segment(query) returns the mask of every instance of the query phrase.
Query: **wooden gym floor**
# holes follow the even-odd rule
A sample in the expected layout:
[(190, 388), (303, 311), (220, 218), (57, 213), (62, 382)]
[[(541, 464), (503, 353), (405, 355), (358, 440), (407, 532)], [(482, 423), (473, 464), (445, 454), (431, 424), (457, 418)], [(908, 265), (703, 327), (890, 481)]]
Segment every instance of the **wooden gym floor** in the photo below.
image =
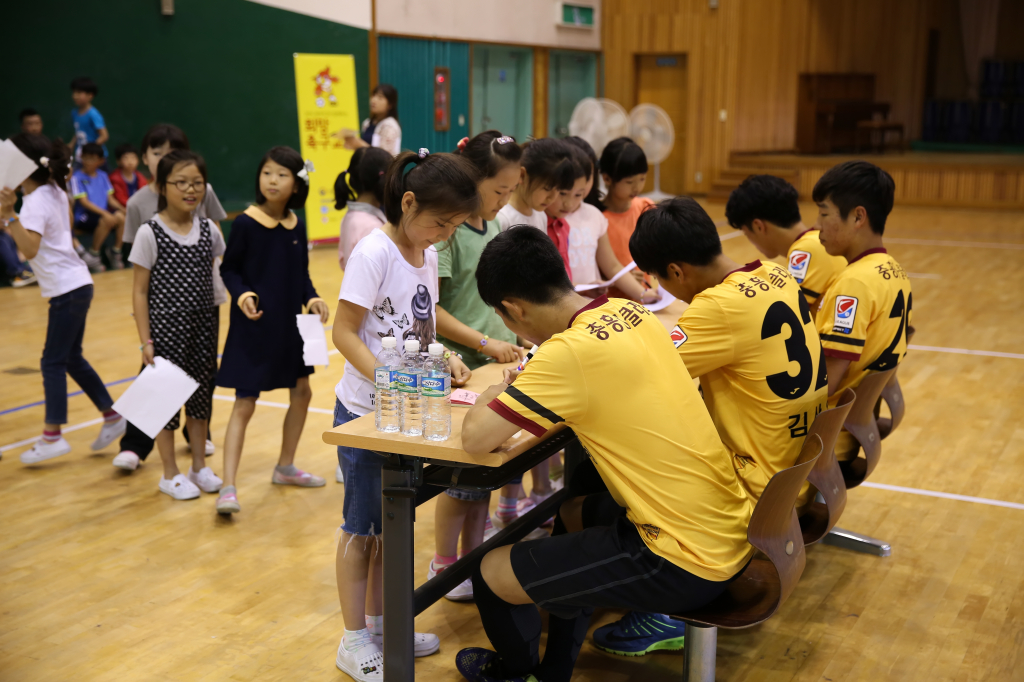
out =
[[(335, 453), (319, 437), (331, 424), (333, 388), (344, 366), (339, 355), (312, 377), (314, 397), (296, 464), (328, 478), (327, 488), (308, 490), (270, 485), (287, 395), (285, 390), (267, 394), (249, 431), (238, 485), (243, 511), (228, 521), (215, 515), (213, 495), (179, 503), (157, 492), (158, 454), (131, 476), (110, 466), (116, 444), (97, 454), (88, 451), (98, 424), (67, 433), (74, 452), (34, 468), (20, 464), (16, 444), (39, 434), (43, 417), (43, 397), (38, 365), (46, 324), (46, 303), (34, 288), (0, 290), (1, 391), (0, 396), (0, 528), (0, 679), (7, 681), (100, 680), (348, 680), (333, 664), (342, 625), (335, 589), (334, 554), (344, 488), (334, 482)], [(1020, 320), (1024, 282), (1024, 214), (898, 207), (888, 222), (889, 249), (913, 277), (916, 342), (899, 373), (909, 407), (904, 425), (885, 443), (883, 460), (868, 486), (852, 491), (841, 526), (891, 541), (894, 555), (884, 559), (818, 545), (810, 550), (803, 579), (782, 612), (762, 627), (719, 634), (718, 679), (731, 681), (1024, 680), (1024, 474), (1024, 328)], [(138, 369), (137, 339), (130, 311), (131, 271), (98, 274), (85, 345), (86, 355), (107, 383), (116, 399)], [(459, 680), (452, 657), (463, 646), (487, 646), (473, 605), (441, 601), (418, 618), (417, 625), (442, 637), (441, 653), (417, 662), (418, 674), (438, 682)], [(670, 653), (629, 660), (602, 653), (588, 643), (580, 654), (575, 680), (680, 680), (682, 656)], [(313, 277), (323, 298), (334, 299), (340, 279), (333, 248), (312, 252)], [(417, 581), (423, 581), (433, 549), (432, 506), (421, 507), (417, 529)], [(231, 402), (217, 400), (213, 417), (214, 471), (222, 471), (221, 448)], [(742, 263), (757, 255), (737, 232), (723, 226), (726, 253)], [(98, 417), (86, 396), (69, 397), (69, 428)], [(595, 614), (595, 627), (617, 617), (607, 612)], [(713, 218), (723, 219), (722, 205), (709, 206)], [(815, 207), (804, 205), (804, 216), (813, 224)], [(222, 342), (226, 332), (227, 308), (222, 308)]]

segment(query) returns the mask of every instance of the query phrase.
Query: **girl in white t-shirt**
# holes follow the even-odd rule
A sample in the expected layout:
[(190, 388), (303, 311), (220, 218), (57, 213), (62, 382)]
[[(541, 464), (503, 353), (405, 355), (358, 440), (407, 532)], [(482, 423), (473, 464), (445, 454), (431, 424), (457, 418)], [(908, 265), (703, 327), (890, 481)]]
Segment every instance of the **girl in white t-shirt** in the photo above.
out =
[[(385, 176), (383, 209), (388, 222), (359, 241), (348, 260), (331, 337), (346, 360), (343, 377), (336, 388), (335, 427), (374, 411), (374, 363), (386, 336), (398, 337), (400, 348), (405, 340), (417, 339), (422, 350), (435, 340), (435, 309), (438, 298), (437, 252), (430, 246), (446, 240), (477, 209), (479, 200), (473, 167), (466, 160), (450, 154), (431, 154), (424, 148), (418, 153), (406, 152), (394, 160)], [(337, 447), (345, 485), (343, 536), (338, 546), (336, 564), (339, 595), (346, 631), (339, 645), (336, 664), (356, 680), (383, 680), (382, 633), (382, 571), (378, 541), (382, 528), (381, 473), (385, 458), (366, 449)], [(415, 634), (415, 651), (418, 656), (434, 653), (439, 647), (439, 638), (430, 634)], [(453, 385), (462, 385), (469, 377), (469, 369), (453, 354), (449, 359)], [(368, 583), (373, 587), (372, 599), (367, 599)]]
[(93, 282), (86, 265), (73, 250), (66, 186), (66, 176), (70, 160), (66, 145), (59, 139), (51, 141), (43, 135), (19, 134), (10, 141), (39, 167), (20, 186), (23, 196), (21, 215), (15, 215), (16, 188), (0, 187), (0, 226), (6, 227), (20, 251), (26, 255), (37, 276), (41, 294), (50, 298), (47, 333), (41, 363), (45, 400), (45, 419), (42, 438), (20, 456), (22, 463), (33, 464), (66, 454), (72, 449), (70, 445), (61, 435), (61, 425), (67, 422), (67, 373), (71, 376), (103, 414), (104, 420), (99, 436), (91, 446), (94, 451), (103, 449), (124, 432), (126, 421), (112, 409), (113, 402), (101, 379), (81, 353), (86, 320), (93, 294)]
[(498, 212), (497, 219), (502, 231), (519, 224), (531, 225), (548, 234), (548, 220), (544, 210), (558, 197), (559, 191), (572, 189), (574, 181), (570, 147), (560, 139), (545, 138), (529, 142), (523, 146), (521, 161), (520, 181), (507, 204)]

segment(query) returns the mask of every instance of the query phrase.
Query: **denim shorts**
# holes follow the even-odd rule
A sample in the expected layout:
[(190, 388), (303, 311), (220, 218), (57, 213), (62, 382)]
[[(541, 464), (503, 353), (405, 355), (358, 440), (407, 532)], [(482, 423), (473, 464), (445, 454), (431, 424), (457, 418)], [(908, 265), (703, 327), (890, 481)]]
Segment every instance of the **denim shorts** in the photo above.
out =
[[(366, 536), (376, 536), (382, 533), (382, 505), (381, 494), (382, 466), (388, 462), (386, 458), (369, 450), (338, 446), (338, 459), (344, 476), (343, 531), (351, 535)], [(337, 398), (333, 423), (335, 427), (360, 417), (349, 411)]]
[(449, 488), (444, 492), (450, 497), (457, 500), (472, 502), (476, 502), (489, 500), (490, 495), (490, 491), (475, 491), (453, 488)]

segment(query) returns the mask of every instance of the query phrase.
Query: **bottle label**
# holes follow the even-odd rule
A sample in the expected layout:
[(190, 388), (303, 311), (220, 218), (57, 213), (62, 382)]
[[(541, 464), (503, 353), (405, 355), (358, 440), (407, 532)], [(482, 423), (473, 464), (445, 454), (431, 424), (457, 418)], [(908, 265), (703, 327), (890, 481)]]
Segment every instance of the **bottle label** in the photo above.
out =
[(393, 380), (397, 385), (397, 389), (402, 392), (409, 393), (414, 393), (419, 391), (419, 387), (420, 375), (416, 373), (412, 373), (396, 371), (392, 373)]
[(446, 397), (451, 393), (450, 376), (424, 376), (421, 381), (422, 391), (422, 395), (426, 397)]
[(375, 369), (375, 384), (377, 389), (389, 389), (393, 388), (394, 377), (393, 376), (394, 373), (387, 367), (379, 367)]

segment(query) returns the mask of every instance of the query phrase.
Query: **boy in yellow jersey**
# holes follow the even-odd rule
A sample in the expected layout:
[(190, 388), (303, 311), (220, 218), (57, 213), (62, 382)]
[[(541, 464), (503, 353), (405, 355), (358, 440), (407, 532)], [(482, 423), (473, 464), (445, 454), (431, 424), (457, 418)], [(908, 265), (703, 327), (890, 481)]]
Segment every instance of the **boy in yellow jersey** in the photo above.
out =
[[(893, 206), (894, 184), (890, 174), (865, 161), (851, 161), (830, 168), (815, 185), (812, 196), (818, 207), (822, 242), (829, 254), (845, 257), (849, 263), (824, 293), (817, 322), (826, 360), (830, 406), (844, 389), (857, 387), (869, 372), (895, 368), (907, 352), (907, 329), (911, 321), (912, 299), (910, 282), (904, 270), (883, 246), (883, 235), (887, 217)], [(841, 465), (856, 456), (857, 442), (844, 430), (837, 441), (836, 453)]]
[[(528, 226), (516, 226), (496, 237), (484, 250), (476, 273), (480, 296), (501, 315), (509, 329), (541, 347), (521, 373), (485, 391), (465, 416), (461, 441), (467, 452), (489, 452), (522, 429), (539, 436), (561, 422), (573, 429), (588, 452), (608, 491), (587, 498), (572, 523), (565, 523), (552, 537), (499, 548), (487, 554), (473, 577), (474, 593), (485, 631), (496, 650), (465, 649), (456, 656), (457, 669), (469, 680), (535, 680), (568, 682), (594, 606), (670, 612), (700, 606), (717, 598), (748, 562), (753, 552), (745, 537), (753, 504), (735, 475), (732, 463), (697, 392), (662, 325), (643, 305), (623, 299), (586, 299), (575, 293), (554, 243), (541, 232)], [(536, 604), (550, 612), (547, 643), (542, 662), (537, 651), (543, 625)], [(580, 530), (564, 533), (566, 525)]]
[(786, 253), (790, 273), (799, 285), (811, 309), (812, 316), (816, 314), (821, 295), (846, 265), (845, 258), (828, 254), (820, 242), (818, 228), (807, 228), (802, 221), (799, 210), (797, 189), (783, 179), (769, 175), (751, 175), (731, 193), (726, 206), (726, 217), (732, 227), (740, 229), (752, 244), (767, 258), (775, 258)]
[[(807, 302), (793, 276), (784, 267), (770, 262), (755, 261), (742, 266), (724, 255), (715, 224), (696, 200), (678, 197), (642, 213), (629, 243), (631, 254), (639, 269), (656, 277), (663, 288), (689, 305), (670, 334), (690, 377), (700, 378), (704, 401), (750, 499), (757, 501), (773, 474), (796, 464), (811, 422), (828, 402), (824, 355)], [(652, 651), (683, 648), (683, 625), (658, 614), (632, 614), (596, 630), (593, 639), (598, 648), (621, 655), (638, 656)]]

